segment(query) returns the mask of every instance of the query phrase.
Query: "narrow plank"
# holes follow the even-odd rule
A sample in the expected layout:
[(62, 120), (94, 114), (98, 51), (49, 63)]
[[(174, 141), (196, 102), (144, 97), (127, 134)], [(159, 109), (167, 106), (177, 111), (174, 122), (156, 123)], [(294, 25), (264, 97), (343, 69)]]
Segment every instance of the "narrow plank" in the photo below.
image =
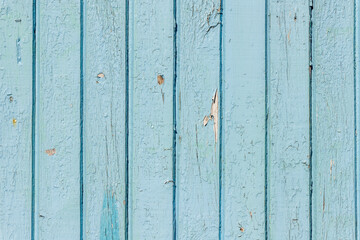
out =
[(313, 239), (355, 239), (355, 229), (354, 158), (354, 62), (353, 55), (354, 25), (354, 1), (314, 0), (313, 23), (313, 61), (314, 65), (313, 78), (313, 140), (314, 144), (313, 159), (313, 179), (314, 183), (313, 196)]
[(129, 206), (129, 239), (172, 239), (172, 190), (173, 186), (172, 179), (173, 97), (173, 6), (172, 1), (164, 0), (140, 0), (138, 1), (130, 1), (130, 40), (129, 44), (130, 58), (130, 85), (129, 94), (130, 98), (129, 145), (129, 173), (130, 177), (129, 182), (130, 193)]
[(38, 14), (37, 49), (37, 77), (38, 87), (37, 92), (38, 108), (37, 117), (38, 141), (37, 194), (38, 200), (36, 217), (38, 221), (36, 239), (80, 239), (80, 187), (79, 180), (80, 127), (80, 45), (80, 1), (62, 0), (64, 1), (45, 0), (38, 2), (37, 10)]
[(125, 207), (124, 202), (125, 196), (125, 89), (125, 1), (108, 1), (85, 0), (85, 46), (84, 59), (85, 63), (84, 92), (84, 191), (84, 234), (86, 239), (124, 239), (125, 233)]
[(0, 93), (1, 97), (0, 112), (0, 240), (17, 239), (30, 239), (31, 227), (31, 178), (32, 174), (31, 161), (31, 155), (32, 149), (31, 144), (32, 114), (32, 1), (26, 0), (20, 0), (16, 1), (1, 1), (0, 6), (0, 40), (1, 44), (0, 51)]
[(264, 239), (265, 235), (264, 221), (265, 217), (264, 207), (265, 195), (264, 187), (265, 153), (265, 5), (264, 1), (257, 0), (255, 1), (241, 1), (224, 3), (224, 100), (224, 119), (223, 166), (223, 206), (224, 210), (223, 231), (223, 239), (233, 239), (237, 237), (247, 239)]
[(268, 121), (268, 212), (268, 235), (270, 239), (309, 239), (309, 202), (310, 139), (309, 132), (309, 59), (309, 0), (269, 0), (269, 35), (268, 44), (269, 48), (268, 99), (269, 116)]
[(355, 97), (355, 114), (356, 120), (355, 124), (356, 130), (355, 129), (356, 146), (356, 150), (355, 154), (356, 160), (355, 176), (356, 203), (355, 201), (356, 207), (356, 234), (355, 236), (357, 239), (360, 234), (360, 207), (359, 203), (360, 195), (360, 181), (358, 178), (360, 175), (360, 161), (359, 163), (360, 157), (359, 152), (360, 146), (359, 135), (358, 133), (360, 129), (360, 111), (358, 108), (360, 105), (360, 68), (359, 61), (360, 57), (359, 52), (360, 40), (359, 35), (360, 37), (360, 14), (359, 10), (360, 4), (360, 0), (355, 0), (354, 2), (355, 6), (354, 10), (356, 15), (354, 15), (355, 19), (354, 26), (355, 30), (354, 35), (355, 39), (354, 45), (355, 69), (355, 84), (356, 88)]
[[(178, 220), (177, 229), (178, 239), (217, 239), (219, 232), (219, 134), (219, 121), (217, 105), (219, 101), (219, 82), (220, 12), (220, 0), (203, 1), (191, 0), (178, 1), (178, 56), (177, 117), (177, 178), (176, 182), (177, 188), (177, 212)], [(206, 120), (205, 116), (210, 119), (205, 127), (202, 120)]]

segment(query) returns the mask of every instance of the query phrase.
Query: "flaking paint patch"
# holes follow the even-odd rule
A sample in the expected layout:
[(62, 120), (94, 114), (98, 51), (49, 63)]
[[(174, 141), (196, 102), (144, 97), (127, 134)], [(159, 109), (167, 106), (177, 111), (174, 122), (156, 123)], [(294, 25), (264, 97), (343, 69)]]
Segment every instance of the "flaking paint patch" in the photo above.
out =
[(50, 149), (49, 149), (44, 152), (47, 154), (49, 155), (47, 156), (52, 156), (56, 153), (56, 149), (54, 148)]
[(97, 77), (98, 78), (104, 78), (105, 77), (104, 72), (103, 74), (102, 72), (98, 74)]
[(215, 142), (217, 142), (218, 130), (218, 95), (218, 91), (216, 90), (214, 95), (212, 99), (211, 109), (210, 111), (210, 115), (208, 116), (206, 115), (203, 120), (203, 125), (206, 126), (210, 120), (214, 120), (214, 124), (213, 126), (215, 138)]
[(163, 75), (158, 75), (157, 77), (157, 81), (159, 85), (162, 85), (164, 83), (164, 79)]

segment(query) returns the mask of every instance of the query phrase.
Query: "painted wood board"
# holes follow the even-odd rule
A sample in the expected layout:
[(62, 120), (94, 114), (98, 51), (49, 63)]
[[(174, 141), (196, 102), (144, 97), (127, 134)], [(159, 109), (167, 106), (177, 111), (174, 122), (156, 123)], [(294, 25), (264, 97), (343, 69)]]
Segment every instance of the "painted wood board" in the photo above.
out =
[(359, 203), (360, 195), (360, 180), (358, 179), (360, 175), (360, 161), (359, 163), (360, 158), (359, 151), (360, 147), (359, 134), (358, 134), (360, 127), (360, 110), (358, 109), (360, 105), (360, 60), (359, 62), (360, 56), (359, 48), (360, 44), (360, 16), (359, 12), (360, 0), (354, 0), (355, 8), (355, 12), (354, 19), (355, 17), (354, 28), (355, 32), (354, 33), (354, 54), (355, 62), (354, 60), (355, 88), (355, 105), (354, 111), (356, 119), (355, 126), (355, 138), (356, 142), (355, 155), (355, 161), (356, 167), (354, 168), (355, 172), (354, 174), (355, 182), (355, 188), (356, 200), (355, 204), (356, 210), (356, 222), (355, 237), (360, 236), (360, 225), (359, 227), (360, 219), (360, 207)]
[(219, 83), (220, 59), (219, 55), (220, 39), (220, 0), (203, 1), (187, 0), (178, 2), (177, 22), (178, 26), (178, 36), (177, 43), (178, 47), (177, 92), (177, 177), (176, 181), (177, 191), (177, 239), (216, 239), (219, 234), (219, 126), (218, 105), (220, 96)]
[(37, 209), (35, 217), (37, 220), (35, 239), (79, 239), (80, 235), (80, 152), (80, 31), (80, 1), (72, 1), (68, 0), (62, 1), (45, 0), (37, 2), (37, 80), (37, 146), (36, 192), (37, 198)]
[(354, 119), (354, 45), (354, 1), (330, 1), (318, 0), (314, 2), (313, 21), (313, 62), (314, 66), (313, 75), (313, 196), (312, 204), (313, 216), (313, 239), (355, 239), (355, 199), (354, 170), (355, 166), (354, 151), (355, 142)]
[(0, 1), (0, 97), (1, 101), (0, 108), (0, 240), (17, 239), (30, 239), (31, 229), (31, 200), (32, 188), (31, 183), (32, 165), (32, 146), (31, 142), (32, 126), (32, 1), (27, 0), (23, 1)]
[(268, 232), (269, 239), (309, 239), (310, 233), (310, 208), (309, 204), (310, 190), (309, 186), (310, 168), (310, 137), (309, 72), (309, 0), (298, 1), (286, 0), (280, 1), (270, 0), (268, 8), (269, 21), (268, 30), (268, 124)]
[(85, 11), (84, 42), (84, 151), (84, 239), (124, 239), (125, 235), (125, 132), (125, 98), (126, 94), (125, 85), (125, 1), (105, 1), (87, 0), (84, 7)]
[(224, 58), (223, 62), (224, 82), (223, 133), (223, 201), (223, 230), (222, 239), (233, 239), (237, 238), (252, 239), (264, 239), (265, 235), (265, 145), (265, 5), (264, 1), (224, 1), (224, 34)]
[(129, 72), (130, 76), (129, 83), (129, 167), (129, 239), (172, 239), (173, 233), (173, 186), (172, 175), (173, 113), (173, 2), (166, 0), (138, 1), (130, 1), (129, 44), (129, 53), (130, 59)]

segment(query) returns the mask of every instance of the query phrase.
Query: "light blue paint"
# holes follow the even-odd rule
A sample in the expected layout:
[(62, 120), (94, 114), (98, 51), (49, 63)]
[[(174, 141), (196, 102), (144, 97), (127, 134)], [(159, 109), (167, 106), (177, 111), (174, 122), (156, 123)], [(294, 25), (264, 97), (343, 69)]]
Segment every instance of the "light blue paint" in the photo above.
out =
[(35, 227), (35, 240), (50, 239), (80, 239), (80, 99), (79, 95), (80, 91), (80, 1), (65, 0), (61, 1), (46, 0), (38, 2), (37, 9), (37, 29), (36, 42), (37, 49), (36, 104), (36, 134), (36, 180), (35, 192), (36, 196)]
[(173, 168), (173, 153), (172, 149), (173, 143), (173, 2), (168, 0), (140, 0), (138, 1), (130, 1), (129, 44), (130, 63), (129, 68), (129, 152), (129, 239), (171, 239), (173, 235), (173, 184), (172, 180)]
[(267, 181), (268, 189), (268, 235), (270, 239), (308, 239), (310, 235), (309, 230), (310, 211), (309, 202), (310, 190), (309, 186), (310, 156), (309, 88), (309, 0), (283, 1), (269, 0), (269, 9), (268, 48), (269, 57), (268, 62), (268, 125), (268, 177)]
[[(72, 239), (192, 239), (356, 239), (359, 234), (359, 180), (358, 151), (360, 147), (356, 131), (359, 127), (359, 104), (358, 1), (317, 0), (312, 12), (308, 0), (200, 1), (190, 0), (178, 1), (80, 0), (2, 1), (0, 5), (0, 187), (0, 240), (17, 239)], [(222, 117), (214, 129), (214, 115), (204, 127), (204, 117), (209, 115), (216, 90)], [(162, 76), (164, 82), (159, 85), (157, 77)], [(313, 70), (308, 68), (313, 55)], [(224, 27), (221, 34), (221, 13)]]
[[(32, 1), (26, 0), (0, 1), (0, 240), (19, 239), (30, 239), (31, 219), (31, 135), (32, 124), (31, 120), (32, 112), (32, 19)], [(22, 64), (18, 64), (19, 57), (21, 57)]]
[[(177, 16), (178, 30), (178, 39), (177, 98), (177, 159), (177, 177), (176, 181), (177, 191), (177, 239), (216, 239), (219, 235), (219, 125), (214, 132), (214, 119), (210, 120), (205, 127), (203, 123), (204, 117), (210, 115), (213, 97), (217, 91), (217, 98), (222, 97), (219, 89), (220, 59), (219, 55), (220, 33), (220, 1), (216, 0), (207, 1), (187, 0), (178, 2), (178, 12)], [(216, 122), (219, 123), (219, 117)]]
[(108, 190), (104, 195), (104, 197), (101, 216), (100, 229), (100, 240), (109, 240), (107, 239), (116, 240), (120, 240), (119, 227), (120, 226), (119, 221), (119, 213), (118, 215), (116, 200), (113, 194), (112, 190)]
[(86, 0), (84, 14), (84, 98), (84, 166), (83, 172), (84, 190), (84, 202), (83, 209), (84, 217), (83, 226), (84, 240), (98, 240), (101, 235), (100, 218), (103, 214), (103, 196), (105, 192), (114, 199), (112, 209), (118, 213), (118, 238), (125, 239), (125, 209), (126, 205), (125, 192), (125, 118), (125, 44), (125, 1), (106, 1)]
[(223, 136), (223, 162), (223, 235), (223, 239), (232, 239), (235, 235), (242, 239), (264, 239), (265, 235), (265, 190), (265, 109), (265, 6), (264, 1), (259, 0), (255, 1), (244, 1), (232, 2), (224, 1), (224, 81)]
[(355, 164), (354, 103), (355, 96), (354, 75), (354, 1), (330, 1), (318, 0), (314, 2), (313, 21), (313, 63), (314, 67), (313, 76), (313, 184), (313, 228), (313, 239), (355, 239), (355, 189), (354, 172)]

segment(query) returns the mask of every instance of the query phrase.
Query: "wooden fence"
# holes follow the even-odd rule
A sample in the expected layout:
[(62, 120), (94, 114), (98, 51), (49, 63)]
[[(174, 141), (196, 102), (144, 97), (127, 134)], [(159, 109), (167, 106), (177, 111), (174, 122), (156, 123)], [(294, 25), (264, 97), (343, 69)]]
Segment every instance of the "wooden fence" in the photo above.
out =
[(359, 139), (356, 133), (360, 123), (359, 22), (360, 0), (72, 0), (0, 0), (0, 240), (144, 239), (187, 240), (248, 239), (252, 240), (311, 239), (359, 239)]

